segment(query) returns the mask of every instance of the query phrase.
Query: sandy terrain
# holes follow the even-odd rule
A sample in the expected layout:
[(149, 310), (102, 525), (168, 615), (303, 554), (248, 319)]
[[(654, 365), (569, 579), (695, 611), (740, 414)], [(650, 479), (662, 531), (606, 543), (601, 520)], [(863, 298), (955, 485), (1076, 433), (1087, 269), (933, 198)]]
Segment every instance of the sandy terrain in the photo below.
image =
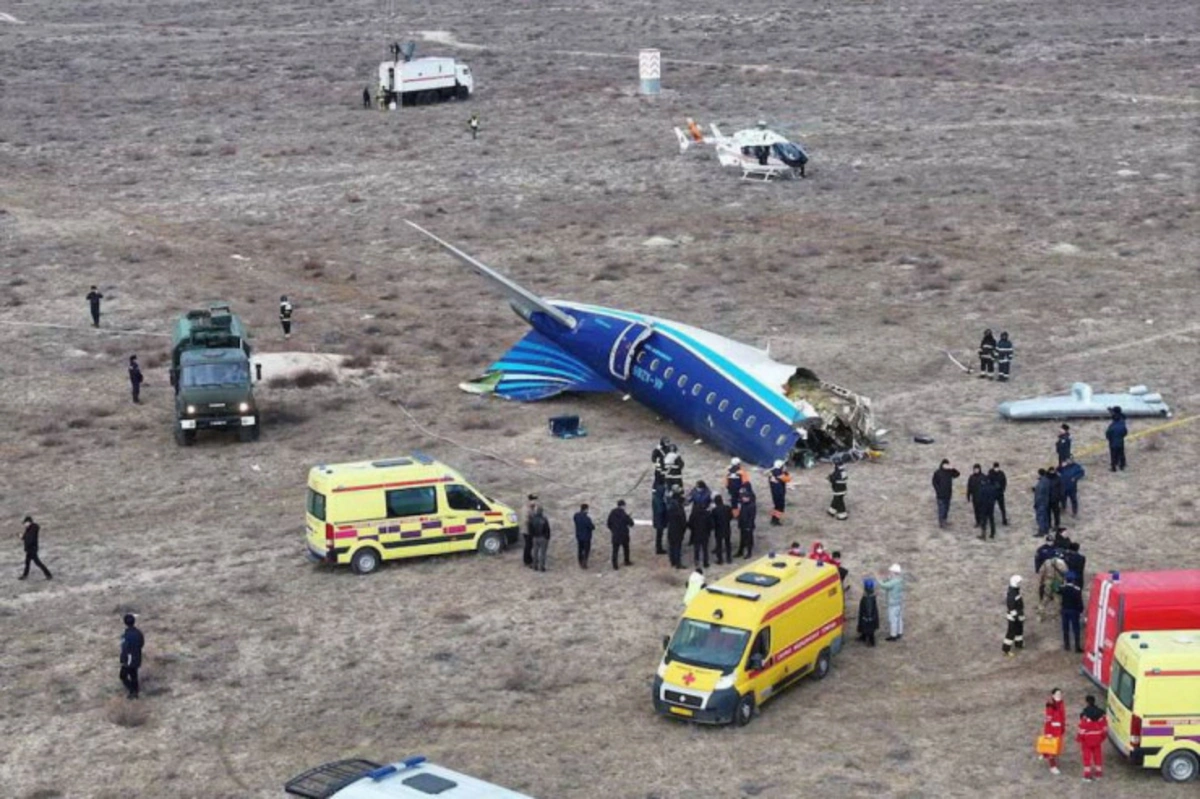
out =
[[(288, 776), (338, 756), (394, 759), (418, 753), (545, 799), (794, 796), (1055, 796), (1080, 792), (1076, 750), (1057, 783), (1031, 756), (1045, 692), (1061, 684), (1074, 719), (1088, 687), (1051, 624), (1030, 623), (1029, 650), (1013, 662), (999, 657), (1007, 576), (1032, 570), (1030, 474), (1053, 457), (1054, 424), (1003, 424), (994, 404), (1087, 380), (1100, 389), (1147, 383), (1186, 416), (1196, 412), (1198, 119), (1196, 9), (1190, 2), (813, 4), (609, 3), (236, 3), (0, 2), (0, 454), (0, 513), (7, 536), (29, 512), (43, 524), (43, 556), (56, 578), (17, 583), (21, 544), (7, 538), (0, 623), (0, 795), (16, 797), (278, 797)], [(897, 560), (913, 575), (903, 643), (847, 647), (826, 683), (802, 685), (772, 703), (744, 730), (696, 729), (655, 717), (648, 696), (662, 636), (673, 628), (684, 588), (638, 533), (632, 570), (579, 572), (567, 527), (580, 500), (604, 512), (623, 495), (639, 517), (649, 512), (643, 475), (654, 440), (675, 429), (620, 397), (569, 398), (531, 406), (489, 401), (456, 390), (524, 332), (506, 305), (401, 224), (407, 215), (544, 294), (651, 312), (735, 336), (872, 397), (895, 445), (882, 463), (852, 467), (849, 523), (828, 521), (826, 468), (800, 475), (787, 528), (762, 535), (769, 546), (819, 538), (843, 551), (854, 581)], [(555, 528), (549, 573), (530, 574), (514, 553), (390, 565), (369, 579), (314, 567), (302, 557), (304, 479), (310, 465), (414, 450), (441, 456), (508, 503), (539, 490)], [(229, 298), (256, 331), (259, 350), (340, 353), (372, 366), (310, 390), (263, 385), (264, 433), (255, 445), (210, 437), (188, 451), (174, 445), (164, 365), (171, 317), (212, 297)], [(1091, 453), (1076, 530), (1093, 570), (1199, 566), (1195, 423), (1133, 444), (1129, 472), (1112, 476)], [(814, 158), (805, 182), (748, 186), (701, 156), (678, 157), (670, 128), (688, 115), (735, 129), (760, 118), (804, 140)], [(430, 31), (424, 52), (460, 53), (474, 69), (480, 92), (467, 104), (366, 113), (358, 98), (390, 40)], [(1009, 473), (1013, 525), (987, 545), (972, 538), (960, 494), (949, 532), (937, 530), (928, 476), (943, 455), (961, 466), (1000, 459)], [(967, 357), (985, 326), (1011, 331), (1017, 347), (1016, 383), (1008, 388), (963, 377), (938, 349)], [(116, 677), (120, 615), (136, 609), (148, 640), (144, 700), (127, 708)], [(1114, 758), (1099, 796), (1192, 796)], [(664, 50), (663, 95), (637, 97), (636, 52), (651, 45)], [(591, 436), (564, 442), (546, 435), (547, 416), (580, 412)], [(687, 445), (688, 478), (718, 478), (724, 455)], [(122, 362), (136, 350), (148, 375), (141, 407), (130, 404)], [(285, 346), (274, 318), (276, 298), (286, 292), (296, 305), (296, 332)], [(93, 282), (106, 294), (103, 332), (90, 330), (84, 296)], [(1102, 441), (1102, 423), (1077, 424), (1077, 449)], [(477, 143), (465, 131), (471, 111), (483, 118)]]

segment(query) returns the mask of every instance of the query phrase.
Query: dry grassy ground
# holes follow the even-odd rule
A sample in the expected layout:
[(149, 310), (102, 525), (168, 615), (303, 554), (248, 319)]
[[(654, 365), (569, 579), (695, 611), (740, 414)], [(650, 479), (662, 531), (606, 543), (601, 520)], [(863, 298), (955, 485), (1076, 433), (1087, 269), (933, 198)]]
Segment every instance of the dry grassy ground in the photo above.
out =
[[(1009, 425), (995, 418), (995, 402), (1089, 381), (1112, 389), (1145, 381), (1186, 415), (1197, 408), (1197, 15), (1191, 2), (814, 4), (589, 2), (536, 9), (537, 3), (228, 3), (8, 0), (0, 17), (0, 518), (14, 535), (25, 512), (37, 516), (54, 582), (15, 582), (21, 545), (8, 540), (0, 621), (0, 795), (18, 797), (275, 797), (289, 775), (337, 756), (426, 756), (541, 797), (1050, 796), (1079, 791), (1075, 749), (1057, 782), (1031, 756), (1047, 689), (1064, 686), (1073, 718), (1088, 687), (1050, 625), (1030, 624), (1030, 649), (1014, 662), (999, 658), (1007, 576), (1031, 573), (1029, 474), (1052, 457), (1053, 425)], [(684, 589), (637, 535), (632, 570), (580, 572), (573, 563), (568, 514), (585, 499), (604, 512), (619, 495), (647, 514), (645, 484), (629, 493), (666, 423), (616, 397), (565, 399), (531, 407), (480, 400), (455, 389), (524, 332), (505, 304), (399, 224), (409, 215), (544, 293), (661, 314), (736, 336), (873, 397), (895, 445), (883, 463), (853, 467), (848, 524), (827, 521), (824, 469), (801, 475), (787, 529), (764, 533), (768, 545), (820, 538), (843, 550), (854, 579), (899, 560), (913, 576), (904, 642), (868, 651), (851, 644), (823, 685), (805, 684), (770, 704), (746, 730), (696, 729), (654, 717), (648, 695), (662, 634), (671, 631)], [(304, 474), (312, 464), (416, 449), (444, 458), (510, 504), (538, 489), (556, 525), (548, 574), (527, 573), (516, 556), (452, 558), (390, 566), (369, 579), (312, 567), (302, 556)], [(83, 297), (92, 282), (106, 294), (105, 326), (167, 332), (170, 317), (211, 297), (228, 297), (250, 321), (262, 350), (285, 350), (274, 321), (274, 298), (287, 292), (298, 307), (293, 348), (358, 355), (375, 373), (334, 386), (264, 389), (267, 422), (259, 444), (210, 439), (185, 452), (172, 443), (163, 338), (91, 332)], [(1131, 447), (1129, 472), (1111, 476), (1092, 455), (1077, 526), (1092, 570), (1197, 566), (1196, 424)], [(472, 66), (481, 89), (471, 103), (367, 114), (357, 98), (388, 42), (419, 31), (449, 31)], [(737, 128), (761, 117), (805, 140), (813, 156), (809, 181), (753, 187), (701, 157), (678, 158), (669, 128), (687, 115)], [(1006, 464), (1015, 521), (993, 544), (973, 539), (959, 498), (952, 532), (937, 531), (928, 477), (941, 456)], [(1018, 378), (1010, 389), (963, 377), (937, 349), (968, 353), (985, 325), (1013, 332)], [(136, 609), (148, 639), (144, 698), (135, 711), (118, 698), (117, 639), (123, 611)], [(1115, 760), (1097, 796), (1190, 795)], [(636, 50), (662, 47), (664, 94), (637, 98)], [(546, 417), (579, 411), (592, 435), (567, 443), (546, 436)], [(137, 350), (149, 378), (140, 408), (128, 402), (122, 361)], [(724, 456), (688, 445), (689, 478), (717, 478)], [(1101, 441), (1101, 423), (1078, 424), (1077, 448)], [(478, 143), (464, 129), (472, 110), (484, 121)], [(651, 234), (681, 242), (667, 249), (641, 246)], [(909, 443), (917, 431), (937, 437), (932, 448)], [(430, 433), (416, 429), (395, 403), (403, 402)]]

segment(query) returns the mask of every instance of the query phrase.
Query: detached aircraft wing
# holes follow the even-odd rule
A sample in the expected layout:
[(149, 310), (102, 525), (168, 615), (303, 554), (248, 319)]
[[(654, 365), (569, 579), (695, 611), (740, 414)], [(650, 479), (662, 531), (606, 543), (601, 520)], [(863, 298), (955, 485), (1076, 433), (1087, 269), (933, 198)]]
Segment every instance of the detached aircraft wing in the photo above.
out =
[(550, 303), (435, 235), (409, 220), (403, 220), (407, 225), (433, 241), (463, 263), (469, 266), (486, 279), (506, 297), (515, 311), (528, 322), (533, 312), (540, 312), (570, 330), (574, 330), (579, 323), (576, 319)]

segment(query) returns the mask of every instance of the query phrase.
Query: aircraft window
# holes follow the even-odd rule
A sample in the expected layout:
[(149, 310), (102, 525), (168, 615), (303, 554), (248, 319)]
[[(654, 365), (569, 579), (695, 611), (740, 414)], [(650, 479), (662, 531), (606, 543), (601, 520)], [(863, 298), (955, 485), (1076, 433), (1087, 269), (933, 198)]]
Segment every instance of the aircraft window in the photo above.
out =
[(681, 375), (677, 382), (678, 387), (685, 388), (688, 382), (688, 378), (687, 375)]
[(706, 398), (706, 404), (711, 405), (715, 402), (716, 398), (715, 392), (710, 392)]
[(651, 362), (649, 366), (650, 371), (656, 371), (660, 363), (659, 359), (655, 358)]
[(644, 360), (646, 356), (646, 350), (642, 350), (637, 353), (635, 360), (637, 364), (641, 364)]
[(787, 438), (786, 432), (785, 434), (780, 434), (776, 439), (776, 446), (782, 446), (785, 442)]
[(669, 366), (664, 370), (663, 375), (664, 379), (671, 379), (674, 373), (674, 367)]
[(772, 427), (768, 424), (763, 426), (760, 431), (760, 436), (765, 438), (769, 436)]
[(732, 417), (734, 421), (740, 421), (744, 414), (744, 410), (740, 407), (734, 410)]
[(718, 407), (719, 412), (725, 412), (728, 408), (729, 404), (730, 404), (728, 399), (722, 399), (719, 404)]
[(693, 385), (692, 395), (698, 397), (701, 393), (703, 388), (701, 383), (697, 383)]
[(756, 418), (753, 414), (748, 416), (745, 424), (747, 428), (753, 428), (756, 422)]

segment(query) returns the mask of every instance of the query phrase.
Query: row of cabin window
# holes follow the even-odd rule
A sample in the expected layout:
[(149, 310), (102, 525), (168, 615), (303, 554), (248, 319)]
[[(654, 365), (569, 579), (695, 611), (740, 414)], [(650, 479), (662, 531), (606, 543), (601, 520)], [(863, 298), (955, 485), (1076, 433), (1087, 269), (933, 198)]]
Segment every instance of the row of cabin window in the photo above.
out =
[[(688, 384), (688, 378), (687, 374), (681, 374), (677, 381), (677, 386), (683, 390)], [(717, 407), (719, 412), (724, 413), (728, 408), (730, 403), (728, 399), (722, 398)], [(703, 388), (702, 384), (697, 382), (692, 387), (692, 396), (698, 397), (702, 392)], [(734, 421), (740, 421), (745, 412), (740, 407), (734, 410), (732, 417)], [(663, 372), (663, 378), (669, 380), (674, 376), (674, 367), (668, 366)], [(649, 371), (655, 372), (660, 364), (659, 358), (653, 358), (648, 367)], [(746, 418), (745, 426), (752, 429), (757, 418), (752, 414)], [(767, 437), (771, 431), (770, 424), (764, 424), (760, 430), (760, 436)], [(711, 405), (716, 401), (716, 392), (710, 392), (705, 399), (706, 404)], [(636, 357), (636, 362), (641, 364), (646, 356), (646, 350), (641, 350)], [(786, 439), (786, 434), (781, 434), (778, 438), (776, 444), (781, 446)]]

